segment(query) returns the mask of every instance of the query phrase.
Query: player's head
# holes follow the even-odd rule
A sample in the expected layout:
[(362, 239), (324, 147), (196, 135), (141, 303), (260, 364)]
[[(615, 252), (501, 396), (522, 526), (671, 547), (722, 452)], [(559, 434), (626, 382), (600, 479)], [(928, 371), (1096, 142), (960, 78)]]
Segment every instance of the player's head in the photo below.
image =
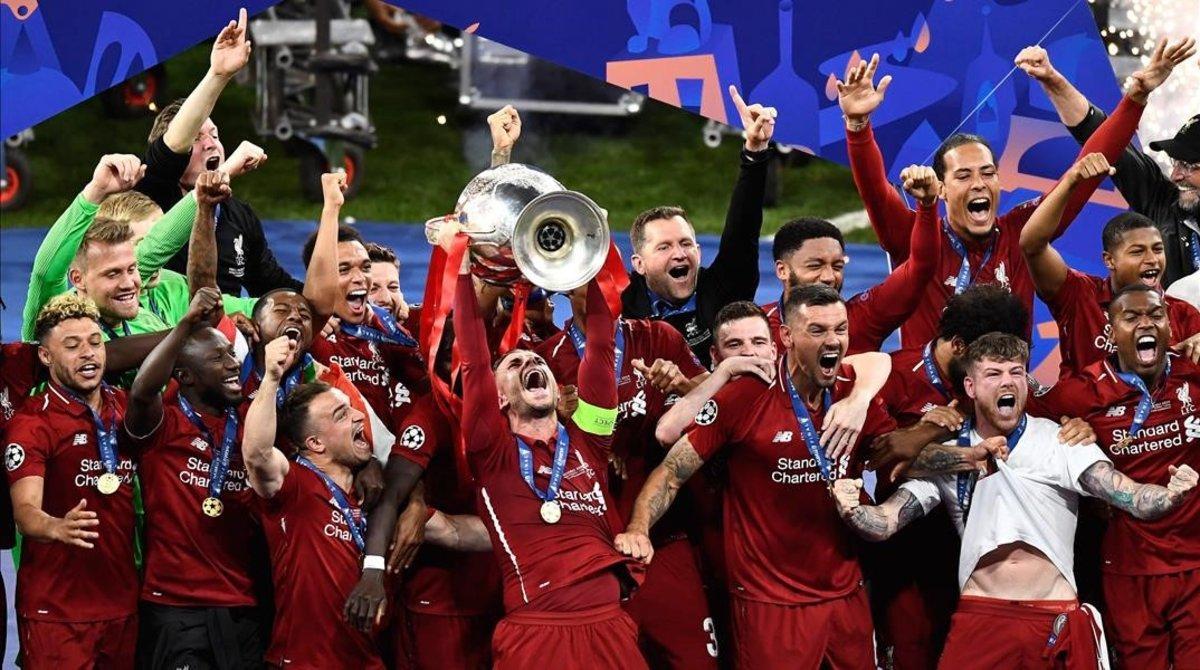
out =
[(636, 217), (631, 227), (630, 234), (633, 250), (631, 261), (635, 271), (645, 276), (649, 289), (659, 296), (678, 302), (685, 301), (695, 292), (700, 264), (700, 251), (693, 228), (686, 218), (686, 213), (682, 208), (674, 206), (663, 206), (646, 210)]
[(407, 317), (408, 307), (401, 290), (399, 279), (399, 262), (393, 249), (374, 243), (367, 243), (365, 247), (370, 261), (369, 285), (368, 298), (370, 302), (385, 308), (403, 318)]
[(266, 343), (284, 335), (297, 343), (297, 359), (309, 350), (313, 339), (313, 309), (308, 300), (300, 293), (292, 289), (282, 288), (273, 290), (265, 294), (255, 303), (252, 313), (252, 319), (258, 332), (258, 344), (256, 348), (259, 354)]
[(94, 301), (102, 317), (110, 321), (120, 321), (133, 319), (138, 315), (141, 283), (130, 224), (109, 219), (96, 218), (85, 233), (70, 267), (69, 278), (79, 294)]
[(1000, 181), (992, 149), (985, 139), (977, 135), (962, 133), (956, 133), (945, 140), (935, 152), (933, 168), (941, 182), (941, 195), (945, 202), (948, 220), (961, 235), (980, 237), (990, 234), (994, 226), (999, 205)]
[[(337, 234), (337, 260), (339, 279), (339, 291), (344, 298), (335, 311), (340, 319), (351, 324), (360, 324), (367, 320), (369, 313), (367, 300), (370, 284), (372, 264), (366, 248), (366, 242), (358, 230), (348, 225), (339, 224)], [(315, 248), (317, 232), (314, 232), (307, 240), (302, 251), (302, 258), (306, 269), (311, 261)]]
[(239, 365), (233, 345), (223, 333), (214, 327), (206, 326), (192, 332), (179, 355), (174, 372), (174, 376), (180, 387), (211, 406), (218, 407), (234, 406), (242, 402), (242, 390), (239, 378)]
[(1158, 291), (1138, 282), (1123, 287), (1117, 291), (1107, 307), (1112, 340), (1116, 347), (1119, 364), (1124, 371), (1132, 372), (1146, 379), (1155, 379), (1165, 366), (1167, 350), (1171, 339), (1171, 328), (1164, 299)]
[(974, 341), (968, 346), (963, 358), (964, 372), (963, 387), (967, 396), (973, 400), (977, 423), (986, 422), (1006, 435), (1017, 426), (1024, 411), (1028, 393), (1027, 369), (1029, 358), (1029, 348), (1026, 342), (1017, 336), (1001, 333), (989, 333)]
[(788, 291), (783, 308), (784, 321), (781, 331), (782, 340), (790, 358), (813, 385), (824, 388), (835, 385), (841, 361), (848, 348), (848, 317), (844, 300), (836, 290), (823, 284), (813, 284)]
[(365, 429), (366, 415), (352, 406), (348, 398), (342, 391), (322, 382), (312, 382), (299, 385), (288, 394), (279, 412), (277, 425), (285, 438), (297, 452), (319, 465), (330, 463), (354, 469), (366, 463), (372, 457), (372, 445), (367, 441)]
[[(216, 170), (225, 160), (225, 150), (219, 138), (218, 128), (211, 118), (205, 118), (192, 144), (189, 162), (180, 181), (180, 185), (189, 190), (194, 188), (197, 178), (202, 172)], [(170, 123), (177, 115), (184, 102), (182, 97), (165, 106), (157, 115), (152, 126), (148, 141), (152, 144), (165, 134)]]
[(800, 218), (785, 223), (774, 236), (773, 251), (776, 275), (787, 289), (810, 284), (821, 283), (832, 287), (840, 292), (843, 286), (845, 265), (848, 261), (845, 251), (844, 237), (838, 228), (826, 220), (814, 218)]
[(531, 351), (519, 349), (514, 349), (499, 359), (495, 365), (495, 377), (501, 410), (521, 419), (540, 418), (555, 413), (558, 398), (558, 387), (552, 371), (541, 356)]
[[(96, 219), (108, 219), (128, 223), (133, 235), (132, 239), (135, 247), (146, 236), (153, 224), (163, 217), (163, 211), (154, 201), (141, 192), (131, 190), (110, 195), (103, 200), (96, 213)], [(143, 283), (143, 289), (150, 289), (157, 285), (159, 274), (156, 272)]]
[(735, 301), (723, 307), (717, 314), (712, 328), (713, 343), (710, 347), (710, 356), (716, 364), (727, 358), (734, 356), (755, 356), (774, 360), (777, 354), (768, 318), (763, 309), (751, 301)]
[(1151, 287), (1159, 287), (1162, 273), (1166, 265), (1165, 249), (1161, 234), (1152, 220), (1139, 213), (1125, 212), (1110, 219), (1105, 225), (1102, 232), (1102, 257), (1115, 287), (1119, 288), (1134, 283), (1141, 283)]
[(1009, 334), (1022, 339), (1028, 336), (1029, 315), (1021, 300), (1009, 291), (996, 284), (973, 284), (960, 294), (954, 296), (949, 300), (940, 320), (938, 338), (951, 344), (955, 358), (961, 359), (968, 346), (985, 334), (995, 332)]
[(39, 361), (48, 368), (51, 380), (82, 395), (88, 394), (101, 384), (106, 362), (106, 353), (100, 328), (98, 310), (90, 300), (76, 294), (64, 293), (50, 299), (41, 309), (35, 322), (34, 336), (39, 345), (38, 350)]
[(1149, 142), (1150, 149), (1165, 152), (1171, 160), (1170, 178), (1179, 190), (1178, 205), (1181, 209), (1194, 214), (1200, 209), (1200, 113), (1185, 121), (1173, 138)]

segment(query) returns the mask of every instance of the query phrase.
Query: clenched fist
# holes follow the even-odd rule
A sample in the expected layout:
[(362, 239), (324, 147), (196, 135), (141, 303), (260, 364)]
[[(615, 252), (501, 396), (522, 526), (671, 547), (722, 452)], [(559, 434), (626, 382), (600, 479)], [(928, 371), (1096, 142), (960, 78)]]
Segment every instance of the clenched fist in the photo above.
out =
[(84, 198), (94, 204), (100, 204), (107, 196), (131, 190), (145, 174), (145, 167), (137, 156), (126, 154), (109, 154), (103, 156), (95, 167), (91, 181), (84, 187)]
[(861, 492), (864, 484), (861, 479), (843, 479), (834, 480), (832, 491), (835, 504), (840, 515), (844, 518), (850, 516), (854, 510), (861, 506)]
[(1043, 47), (1037, 45), (1026, 47), (1020, 51), (1014, 60), (1014, 64), (1032, 78), (1040, 82), (1050, 81), (1058, 75), (1050, 61), (1048, 53)]
[(326, 173), (321, 176), (321, 181), (324, 203), (326, 206), (341, 207), (345, 201), (344, 193), (347, 188), (346, 175), (343, 171)]
[(1170, 493), (1177, 501), (1191, 492), (1197, 486), (1198, 480), (1198, 474), (1194, 469), (1185, 464), (1180, 466), (1169, 466), (1169, 472), (1171, 477), (1166, 487)]
[(1115, 174), (1116, 169), (1110, 165), (1102, 153), (1097, 152), (1088, 154), (1075, 163), (1069, 171), (1067, 177), (1070, 183), (1074, 185), (1081, 183), (1093, 178)]
[(936, 203), (940, 190), (941, 185), (936, 173), (931, 167), (918, 165), (910, 165), (899, 174), (904, 190), (916, 200), (927, 206), (931, 206)]
[(231, 196), (231, 192), (229, 175), (220, 171), (207, 171), (198, 175), (195, 187), (195, 195), (197, 203), (202, 207), (213, 208), (218, 204), (227, 201)]

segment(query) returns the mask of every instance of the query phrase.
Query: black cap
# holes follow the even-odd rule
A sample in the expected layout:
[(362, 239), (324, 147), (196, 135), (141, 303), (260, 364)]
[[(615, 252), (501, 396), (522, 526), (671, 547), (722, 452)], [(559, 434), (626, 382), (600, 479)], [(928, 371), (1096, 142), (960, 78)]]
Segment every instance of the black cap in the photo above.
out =
[(1182, 125), (1180, 129), (1172, 139), (1150, 142), (1149, 147), (1156, 151), (1165, 151), (1171, 158), (1190, 163), (1200, 162), (1200, 114), (1192, 117)]

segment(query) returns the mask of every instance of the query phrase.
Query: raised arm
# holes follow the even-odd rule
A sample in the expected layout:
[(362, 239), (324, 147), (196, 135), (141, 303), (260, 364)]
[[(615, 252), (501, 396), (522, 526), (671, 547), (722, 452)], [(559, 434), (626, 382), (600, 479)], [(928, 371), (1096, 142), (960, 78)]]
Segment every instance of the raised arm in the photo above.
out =
[(210, 66), (203, 79), (186, 99), (168, 126), (163, 138), (168, 148), (179, 155), (189, 152), (202, 124), (210, 115), (220, 94), (231, 79), (249, 60), (251, 46), (247, 33), (247, 13), (244, 8), (239, 11), (238, 21), (230, 21), (217, 36), (210, 55)]
[(215, 210), (218, 204), (227, 200), (231, 195), (228, 175), (215, 171), (209, 171), (198, 175), (195, 191), (197, 210), (188, 248), (187, 271), (190, 295), (196, 295), (198, 290), (205, 287), (217, 288), (217, 255)]
[(841, 517), (860, 536), (868, 541), (879, 542), (890, 538), (912, 521), (923, 516), (925, 512), (919, 500), (910, 492), (903, 488), (899, 489), (880, 505), (862, 505), (862, 479), (839, 479), (834, 482), (833, 493), (835, 504)]
[(521, 120), (517, 111), (512, 105), (507, 105), (501, 109), (488, 116), (487, 121), (492, 139), (493, 147), (491, 155), (491, 167), (496, 167), (510, 162), (512, 149), (519, 138), (521, 130)]
[(1047, 50), (1039, 46), (1030, 46), (1021, 50), (1014, 60), (1014, 64), (1031, 77), (1037, 81), (1047, 95), (1059, 116), (1061, 122), (1068, 127), (1080, 124), (1087, 115), (1090, 105), (1086, 97), (1068, 80), (1052, 66)]
[[(463, 412), (462, 427), (468, 449), (485, 447), (493, 438), (498, 427), (507, 425), (499, 410), (499, 401), (484, 324), (480, 313), (470, 269), (469, 253), (464, 255), (459, 271), (454, 301), (453, 320), (455, 340), (459, 347), (461, 358), (460, 372), (463, 390)], [(442, 230), (447, 246), (455, 233), (453, 223)]]
[(346, 188), (346, 178), (344, 173), (325, 173), (321, 178), (324, 202), (312, 256), (307, 267), (303, 294), (312, 304), (322, 322), (335, 313), (340, 301), (345, 299), (339, 292), (338, 282), (337, 234), (340, 209), (344, 202), (344, 192)]
[(615, 361), (615, 345), (614, 341), (616, 322), (607, 305), (597, 280), (593, 279), (587, 287), (586, 306), (586, 330), (588, 334), (583, 357), (578, 370), (577, 381), (579, 404), (573, 416), (574, 422), (584, 431), (602, 436), (610, 436), (615, 426), (618, 403), (617, 385), (614, 373)]
[(909, 255), (910, 230), (913, 224), (913, 212), (889, 182), (883, 157), (876, 143), (870, 124), (870, 115), (881, 105), (892, 78), (884, 75), (876, 88), (873, 79), (880, 60), (877, 53), (868, 61), (860, 61), (857, 65), (848, 66), (844, 81), (837, 82), (839, 100), (846, 126), (847, 148), (853, 178), (872, 225), (883, 249), (891, 255), (893, 264), (902, 263)]
[(631, 517), (624, 532), (615, 537), (615, 546), (620, 552), (648, 564), (652, 559), (654, 551), (648, 536), (651, 526), (663, 516), (674, 500), (683, 485), (704, 463), (685, 434), (669, 451), (663, 461), (649, 476), (635, 502)]
[(116, 338), (105, 342), (106, 359), (105, 368), (105, 375), (118, 375), (139, 368), (150, 353), (171, 331), (165, 330), (151, 333), (137, 334)]
[(769, 385), (773, 380), (776, 370), (774, 361), (753, 356), (732, 356), (722, 360), (716, 369), (687, 394), (679, 398), (660, 418), (655, 431), (655, 438), (666, 449), (677, 443), (703, 407), (723, 386), (737, 376), (748, 374), (756, 375)]
[(1080, 477), (1079, 482), (1084, 490), (1141, 520), (1152, 520), (1160, 518), (1179, 506), (1197, 484), (1197, 472), (1187, 465), (1169, 466), (1170, 479), (1167, 487), (1138, 483), (1114, 468), (1109, 461), (1100, 461), (1088, 467)]
[(155, 431), (163, 417), (162, 390), (168, 383), (177, 360), (193, 331), (201, 325), (208, 325), (211, 314), (221, 312), (221, 295), (215, 287), (204, 287), (197, 292), (192, 300), (187, 313), (158, 346), (149, 354), (141, 365), (130, 389), (124, 421), (127, 432), (136, 437), (144, 437)]
[(92, 178), (48, 231), (35, 256), (29, 280), (27, 295), (22, 317), (22, 339), (32, 340), (34, 324), (40, 310), (49, 299), (69, 289), (68, 271), (83, 238), (92, 223), (101, 202), (110, 195), (131, 189), (144, 174), (145, 168), (135, 155), (110, 154), (102, 157), (94, 169)]
[(276, 446), (276, 395), (283, 373), (290, 365), (296, 354), (296, 343), (282, 335), (265, 346), (264, 374), (257, 394), (247, 411), (242, 446), (242, 454), (250, 485), (257, 494), (264, 498), (271, 498), (278, 492), (290, 467), (290, 462)]
[(743, 299), (752, 301), (758, 285), (758, 273), (746, 270), (757, 267), (759, 239), (761, 235), (763, 219), (762, 212), (766, 189), (767, 165), (771, 157), (767, 151), (774, 129), (776, 109), (755, 104), (747, 106), (735, 88), (730, 86), (730, 94), (739, 112), (746, 136), (744, 147), (740, 160), (739, 176), (732, 193), (716, 257), (708, 268), (723, 278), (718, 287), (728, 301)]

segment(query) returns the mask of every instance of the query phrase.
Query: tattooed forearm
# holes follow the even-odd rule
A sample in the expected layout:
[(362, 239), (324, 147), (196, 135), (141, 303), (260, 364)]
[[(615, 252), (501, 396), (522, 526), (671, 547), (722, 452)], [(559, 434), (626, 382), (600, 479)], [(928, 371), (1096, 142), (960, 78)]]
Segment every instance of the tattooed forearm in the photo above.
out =
[(978, 466), (970, 459), (971, 451), (965, 448), (952, 445), (932, 443), (925, 447), (912, 463), (906, 474), (908, 478), (920, 478), (974, 470)]
[(1159, 518), (1171, 511), (1178, 503), (1180, 497), (1170, 492), (1167, 488), (1155, 485), (1138, 483), (1114, 468), (1112, 464), (1107, 462), (1097, 462), (1084, 471), (1080, 478), (1080, 483), (1086, 491), (1141, 520), (1151, 520)]
[(878, 542), (888, 539), (915, 519), (924, 515), (924, 511), (919, 501), (908, 490), (900, 489), (883, 504), (876, 506), (860, 506), (851, 511), (848, 521), (858, 534), (869, 541)]
[(685, 436), (670, 450), (662, 462), (650, 475), (636, 501), (627, 530), (648, 533), (649, 528), (663, 516), (674, 500), (681, 486), (703, 465), (703, 461)]

